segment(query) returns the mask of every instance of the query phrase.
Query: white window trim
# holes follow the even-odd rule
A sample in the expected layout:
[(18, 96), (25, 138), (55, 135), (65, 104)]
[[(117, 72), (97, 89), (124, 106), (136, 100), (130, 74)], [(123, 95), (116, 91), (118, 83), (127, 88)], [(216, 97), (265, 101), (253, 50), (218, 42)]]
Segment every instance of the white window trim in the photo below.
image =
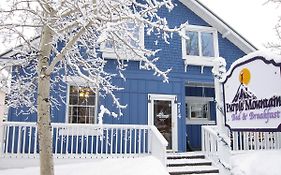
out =
[[(186, 52), (186, 39), (182, 37), (182, 59), (184, 60), (185, 66), (185, 71), (187, 71), (187, 66), (190, 65), (200, 66), (204, 67), (205, 66), (209, 67), (213, 67), (214, 63), (213, 60), (217, 57), (219, 57), (218, 37), (218, 33), (216, 29), (212, 27), (199, 26), (193, 25), (187, 25), (183, 30), (184, 34), (187, 31), (191, 31), (200, 32), (198, 33), (204, 32), (213, 33), (214, 57), (199, 56), (187, 55)], [(202, 54), (201, 41), (201, 34), (199, 34), (199, 41), (198, 39), (199, 45), (199, 52), (200, 56)], [(203, 71), (202, 69), (201, 72)]]
[[(209, 112), (207, 118), (193, 118), (189, 117), (191, 116), (191, 111), (192, 110), (188, 109), (188, 112), (186, 115), (186, 124), (192, 124), (196, 125), (201, 124), (214, 124), (215, 122), (216, 121), (211, 121), (210, 118), (210, 104), (208, 104), (208, 110)], [(196, 101), (203, 102), (201, 101), (205, 102), (209, 102), (214, 101), (214, 98), (212, 97), (202, 97), (192, 96), (189, 96), (185, 97), (185, 103), (187, 103), (188, 104), (188, 108), (190, 103), (195, 103)]]
[[(74, 76), (68, 77), (70, 76), (66, 77), (67, 89), (66, 94), (67, 92), (66, 98), (66, 102), (65, 119), (65, 123), (69, 123), (69, 100), (70, 90), (70, 86), (71, 86), (88, 87), (86, 81), (80, 77)], [(97, 122), (98, 105), (98, 97), (99, 95), (98, 90), (96, 90), (95, 105), (94, 123), (95, 125)]]
[[(113, 49), (109, 48), (106, 48), (105, 45), (107, 43), (103, 42), (101, 45), (101, 47), (102, 57), (108, 59), (117, 59), (117, 56)], [(145, 48), (144, 43), (144, 25), (142, 24), (140, 24), (140, 29), (139, 34), (140, 38), (139, 39), (140, 45), (142, 48), (143, 49)], [(123, 58), (122, 60), (124, 60), (128, 59), (130, 61), (138, 61), (141, 59), (139, 58), (132, 58), (134, 59), (129, 58), (129, 59), (124, 57), (124, 56), (121, 55), (122, 59)]]

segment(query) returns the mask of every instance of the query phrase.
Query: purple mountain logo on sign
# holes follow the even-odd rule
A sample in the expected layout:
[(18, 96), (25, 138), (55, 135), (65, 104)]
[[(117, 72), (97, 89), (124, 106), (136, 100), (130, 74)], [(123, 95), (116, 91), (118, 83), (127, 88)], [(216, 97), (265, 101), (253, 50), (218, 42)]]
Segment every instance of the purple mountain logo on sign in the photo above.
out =
[(252, 92), (248, 90), (248, 86), (247, 88), (244, 84), (241, 83), (238, 89), (236, 94), (233, 99), (232, 102), (233, 103), (240, 101), (243, 101), (249, 99), (257, 99), (257, 97)]

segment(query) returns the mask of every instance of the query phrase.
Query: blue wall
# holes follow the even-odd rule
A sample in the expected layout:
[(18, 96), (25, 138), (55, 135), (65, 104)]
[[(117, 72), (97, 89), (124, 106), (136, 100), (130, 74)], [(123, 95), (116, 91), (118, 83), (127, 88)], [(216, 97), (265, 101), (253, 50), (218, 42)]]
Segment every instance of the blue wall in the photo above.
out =
[[(115, 84), (125, 88), (125, 89), (115, 94), (119, 97), (122, 104), (128, 104), (127, 108), (123, 110), (124, 116), (116, 118), (105, 116), (104, 123), (131, 124), (147, 124), (147, 98), (148, 94), (166, 94), (177, 95), (180, 106), (180, 111), (181, 117), (178, 118), (178, 129), (179, 151), (185, 151), (187, 146), (186, 136), (189, 135), (197, 147), (200, 147), (201, 135), (200, 125), (196, 125), (192, 126), (186, 125), (185, 98), (185, 84), (187, 81), (202, 82), (213, 82), (211, 71), (211, 68), (205, 67), (202, 75), (201, 68), (194, 66), (188, 66), (186, 73), (184, 70), (184, 61), (182, 60), (181, 39), (178, 34), (174, 34), (172, 38), (168, 41), (172, 44), (168, 44), (154, 35), (149, 36), (145, 36), (145, 47), (151, 49), (162, 49), (156, 56), (161, 58), (157, 63), (157, 64), (160, 69), (165, 70), (172, 67), (172, 71), (169, 75), (169, 83), (162, 83), (162, 79), (154, 76), (152, 71), (139, 70), (139, 62), (130, 62), (128, 69), (124, 72), (127, 79), (125, 82), (120, 78), (113, 79)], [(193, 25), (209, 26), (207, 23), (177, 0), (176, 3), (175, 9), (170, 12), (164, 9), (160, 10), (160, 15), (165, 16), (169, 23), (170, 27), (178, 26), (187, 21)], [(235, 60), (245, 55), (241, 50), (220, 34), (219, 35), (219, 50), (220, 56), (226, 59), (228, 66)], [(36, 121), (36, 115), (29, 116), (29, 117), (22, 115), (15, 116), (15, 109), (10, 109), (8, 120), (13, 121)], [(63, 103), (60, 110), (52, 110), (53, 118), (51, 119), (55, 122), (65, 122), (65, 106)], [(112, 100), (109, 96), (105, 98), (100, 98), (98, 103), (104, 105), (112, 111), (118, 112), (112, 104)], [(114, 60), (108, 60), (107, 71), (114, 72), (116, 68), (116, 64)], [(60, 96), (66, 94), (59, 94), (53, 93), (53, 95)], [(215, 119), (212, 115), (212, 119), (215, 120)], [(214, 111), (211, 112), (213, 115)]]

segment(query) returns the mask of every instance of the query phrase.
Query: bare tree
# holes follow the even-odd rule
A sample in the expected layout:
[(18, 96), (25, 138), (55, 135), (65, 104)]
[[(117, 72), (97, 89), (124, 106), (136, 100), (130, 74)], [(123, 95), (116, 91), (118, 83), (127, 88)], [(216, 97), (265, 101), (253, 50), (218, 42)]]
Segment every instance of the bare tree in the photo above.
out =
[[(122, 110), (126, 106), (119, 103), (118, 98), (115, 97), (114, 92), (123, 88), (118, 87), (111, 83), (112, 78), (117, 75), (105, 71), (106, 59), (102, 57), (103, 49), (108, 47), (113, 50), (118, 62), (117, 67), (120, 76), (124, 78), (122, 71), (127, 67), (125, 60), (129, 61), (135, 59), (140, 61), (141, 68), (154, 71), (155, 75), (162, 76), (164, 82), (168, 82), (168, 74), (170, 70), (159, 70), (155, 64), (158, 59), (154, 56), (157, 51), (149, 50), (143, 47), (138, 35), (134, 32), (145, 28), (146, 34), (156, 33), (166, 41), (171, 37), (170, 33), (177, 32), (182, 36), (181, 29), (184, 25), (178, 28), (170, 29), (165, 18), (160, 17), (157, 13), (158, 9), (162, 8), (166, 8), (170, 11), (174, 7), (171, 0), (147, 0), (143, 1), (129, 0), (9, 0), (7, 6), (1, 8), (0, 13), (0, 35), (4, 42), (10, 45), (14, 44), (13, 49), (12, 64), (14, 65), (11, 89), (11, 94), (9, 94), (9, 106), (14, 107), (23, 106), (28, 107), (27, 113), (37, 113), (38, 119), (38, 123), (40, 155), (40, 169), (41, 175), (53, 175), (52, 138), (50, 114), (51, 108), (58, 104), (58, 99), (52, 97), (50, 92), (58, 83), (67, 81), (66, 75), (79, 76), (86, 82), (89, 87), (98, 91), (104, 95), (108, 95), (112, 97), (114, 103), (119, 110), (119, 115), (122, 115)], [(2, 66), (11, 65), (3, 61)], [(66, 89), (61, 88), (62, 91)]]
[[(273, 51), (279, 53), (277, 54), (281, 54), (281, 16), (277, 17), (279, 18), (274, 27), (275, 32), (276, 34), (277, 40), (274, 42), (269, 42), (267, 45), (267, 47), (271, 48)], [(269, 0), (265, 2), (265, 4), (270, 3), (276, 4), (278, 9), (279, 7), (280, 9), (281, 1), (281, 0)]]

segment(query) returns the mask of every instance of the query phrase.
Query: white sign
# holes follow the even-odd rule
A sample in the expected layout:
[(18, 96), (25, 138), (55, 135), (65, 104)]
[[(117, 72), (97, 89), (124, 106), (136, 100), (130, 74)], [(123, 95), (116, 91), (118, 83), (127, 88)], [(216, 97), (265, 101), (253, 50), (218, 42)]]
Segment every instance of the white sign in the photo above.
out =
[(272, 59), (265, 56), (259, 56), (249, 57), (248, 55), (247, 59), (243, 58), (235, 62), (227, 73), (223, 83), (224, 103), (225, 121), (227, 126), (233, 130), (272, 130), (281, 129), (281, 62), (277, 59)]

